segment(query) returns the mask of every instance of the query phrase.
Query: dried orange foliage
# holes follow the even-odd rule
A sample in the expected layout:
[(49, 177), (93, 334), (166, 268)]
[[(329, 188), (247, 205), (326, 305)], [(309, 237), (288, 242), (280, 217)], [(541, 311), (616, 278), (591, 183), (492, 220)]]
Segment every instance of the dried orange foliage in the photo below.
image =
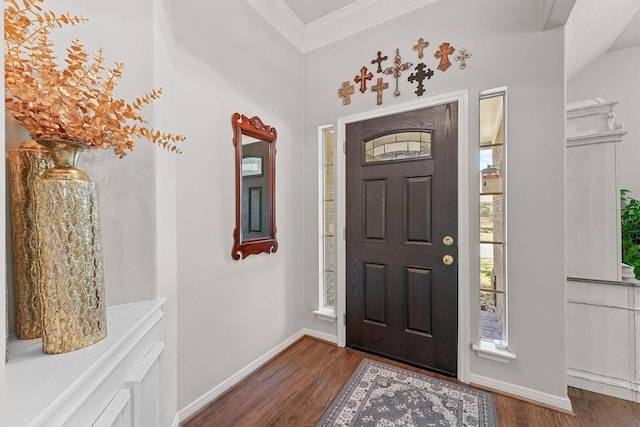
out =
[(49, 34), (52, 29), (86, 22), (86, 18), (69, 14), (59, 14), (43, 10), (41, 5), (46, 0), (4, 0), (5, 58), (5, 107), (29, 132), (32, 138), (53, 138), (79, 141), (93, 148), (114, 148), (115, 153), (121, 158), (134, 148), (134, 137), (145, 138), (172, 152), (180, 153), (177, 143), (186, 140), (182, 135), (161, 132), (147, 127), (148, 122), (140, 115), (142, 108), (161, 95), (161, 89), (152, 91), (130, 103), (114, 97), (113, 91), (118, 81), (122, 76), (123, 63), (118, 61), (113, 68), (105, 68), (102, 48), (90, 58), (83, 45), (76, 39), (67, 49), (64, 69), (57, 64)]

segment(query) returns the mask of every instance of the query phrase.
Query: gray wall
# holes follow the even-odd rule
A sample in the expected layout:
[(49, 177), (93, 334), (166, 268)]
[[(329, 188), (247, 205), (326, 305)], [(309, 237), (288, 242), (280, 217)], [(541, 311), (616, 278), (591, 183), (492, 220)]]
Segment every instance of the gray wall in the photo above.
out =
[[(111, 150), (101, 150), (81, 154), (79, 164), (99, 186), (104, 255), (104, 265), (106, 300), (107, 306), (156, 298), (156, 181), (155, 169), (156, 155), (171, 155), (162, 152), (146, 140), (141, 140), (136, 145), (135, 150), (121, 161)], [(59, 58), (59, 63), (63, 64), (65, 50), (73, 39), (79, 39), (91, 55), (100, 47), (104, 48), (105, 66), (112, 67), (116, 61), (123, 61), (125, 66), (122, 78), (116, 87), (115, 95), (130, 101), (153, 89), (153, 0), (145, 0), (132, 3), (118, 2), (60, 0), (55, 2), (46, 2), (45, 8), (84, 16), (89, 19), (89, 23), (57, 29), (51, 33)], [(29, 136), (11, 120), (5, 130), (7, 150), (16, 147)], [(14, 332), (12, 276), (7, 281), (10, 294), (10, 332)], [(152, 120), (154, 105), (142, 113), (147, 118)]]
[[(441, 42), (447, 41), (457, 48), (466, 47), (473, 55), (464, 71), (458, 69), (456, 63), (445, 73), (439, 72), (425, 84), (427, 97), (465, 89), (469, 91), (469, 162), (471, 194), (469, 204), (471, 255), (470, 267), (471, 341), (478, 342), (479, 328), (479, 253), (478, 197), (473, 189), (479, 188), (477, 159), (478, 123), (478, 97), (480, 91), (508, 85), (508, 236), (509, 328), (510, 348), (519, 358), (507, 365), (471, 356), (471, 374), (507, 384), (514, 390), (538, 392), (566, 399), (564, 332), (564, 132), (564, 87), (563, 30), (539, 31), (539, 1), (493, 1), (473, 2), (457, 0), (437, 3), (305, 55), (305, 192), (309, 197), (305, 204), (305, 230), (317, 229), (317, 126), (336, 123), (339, 117), (376, 109), (375, 93), (353, 94), (351, 105), (343, 106), (336, 92), (343, 81), (353, 79), (363, 65), (368, 65), (379, 49), (391, 57), (397, 46), (405, 61), (420, 62), (411, 48), (420, 36), (431, 42), (430, 56)], [(317, 242), (310, 238), (305, 241), (306, 266), (305, 321), (307, 329), (336, 334), (335, 325), (317, 320), (311, 312), (317, 305)], [(417, 100), (405, 74), (400, 83), (401, 97), (393, 98), (391, 89), (385, 91), (383, 107)], [(433, 57), (424, 56), (428, 66), (435, 70), (437, 63)]]
[[(165, 0), (167, 26), (161, 29), (169, 42), (160, 48), (170, 61), (160, 73), (173, 76), (168, 97), (171, 105), (160, 114), (181, 126), (189, 139), (183, 154), (176, 160), (177, 274), (178, 326), (178, 408), (185, 407), (303, 328), (305, 254), (303, 244), (305, 237), (300, 209), (305, 199), (303, 180), (303, 56), (287, 42), (244, 1), (208, 2), (193, 0), (170, 1)], [(234, 111), (249, 116), (258, 115), (267, 124), (275, 127), (278, 133), (276, 163), (276, 218), (279, 249), (275, 254), (252, 255), (237, 262), (231, 258), (232, 237), (235, 221), (234, 151), (231, 118)]]

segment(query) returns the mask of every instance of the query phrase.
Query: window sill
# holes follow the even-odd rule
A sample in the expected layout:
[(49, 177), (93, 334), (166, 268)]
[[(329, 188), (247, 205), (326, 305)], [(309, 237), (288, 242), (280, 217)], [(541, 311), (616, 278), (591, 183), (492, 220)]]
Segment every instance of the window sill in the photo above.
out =
[(489, 341), (481, 340), (479, 344), (473, 344), (472, 348), (475, 352), (477, 356), (502, 363), (508, 364), (512, 360), (516, 360), (516, 354), (505, 349), (496, 348), (496, 346), (493, 342)]
[(337, 316), (334, 310), (334, 309), (321, 308), (313, 311), (313, 315), (314, 313), (318, 318), (318, 319), (329, 322), (335, 322), (337, 318)]

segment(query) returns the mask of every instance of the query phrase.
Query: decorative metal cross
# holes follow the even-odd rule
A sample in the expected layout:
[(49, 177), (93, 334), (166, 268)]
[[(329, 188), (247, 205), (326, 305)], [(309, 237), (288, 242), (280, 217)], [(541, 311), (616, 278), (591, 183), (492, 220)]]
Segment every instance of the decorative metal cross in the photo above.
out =
[(408, 81), (412, 83), (416, 81), (418, 82), (417, 89), (414, 93), (418, 96), (422, 96), (425, 91), (423, 83), (424, 79), (429, 79), (435, 74), (430, 68), (425, 72), (426, 65), (424, 63), (420, 63), (414, 68), (417, 72), (412, 74), (408, 77)]
[(379, 77), (378, 79), (377, 77), (377, 84), (372, 86), (370, 90), (377, 92), (377, 105), (381, 105), (382, 104), (383, 94), (383, 90), (388, 89), (389, 85), (387, 82), (383, 82), (383, 78)]
[(367, 89), (366, 85), (366, 81), (371, 79), (373, 78), (373, 74), (369, 72), (367, 74), (367, 67), (363, 66), (360, 71), (360, 75), (356, 75), (354, 79), (355, 83), (360, 83), (360, 89), (359, 89), (361, 93), (365, 93)]
[(417, 44), (413, 46), (413, 50), (418, 52), (418, 58), (423, 58), (423, 49), (429, 46), (429, 42), (425, 42), (422, 37), (420, 37)]
[(399, 53), (399, 49), (397, 47), (396, 54), (394, 60), (394, 66), (386, 68), (383, 72), (385, 74), (392, 74), (395, 79), (395, 87), (394, 96), (396, 97), (400, 95), (400, 92), (398, 88), (398, 81), (401, 73), (409, 68), (413, 65), (411, 62), (402, 63), (402, 61)]
[(350, 95), (354, 93), (354, 86), (350, 84), (349, 80), (342, 83), (342, 87), (338, 89), (338, 93), (339, 97), (342, 97), (343, 103), (343, 105), (347, 105), (351, 103), (350, 96)]
[(377, 73), (381, 73), (382, 71), (381, 62), (382, 62), (388, 59), (388, 56), (381, 56), (381, 51), (378, 51), (377, 54), (377, 58), (373, 60), (371, 60), (371, 63), (372, 65), (377, 63)]
[(460, 61), (460, 66), (459, 68), (463, 70), (466, 68), (466, 59), (470, 58), (473, 55), (465, 48), (461, 48), (463, 49), (460, 49), (458, 54), (453, 58), (457, 61)]
[(437, 68), (444, 72), (452, 65), (448, 57), (449, 55), (453, 54), (456, 50), (447, 42), (443, 42), (440, 46), (438, 51), (434, 54), (435, 58), (440, 58), (440, 63)]

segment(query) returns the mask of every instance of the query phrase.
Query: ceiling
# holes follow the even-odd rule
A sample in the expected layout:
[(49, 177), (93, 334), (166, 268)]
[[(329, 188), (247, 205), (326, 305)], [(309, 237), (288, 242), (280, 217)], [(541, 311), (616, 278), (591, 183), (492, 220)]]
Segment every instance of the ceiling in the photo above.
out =
[[(302, 52), (308, 52), (414, 10), (428, 5), (439, 0), (246, 0), (294, 45)], [(567, 75), (570, 76), (607, 51), (620, 49), (640, 44), (640, 0), (615, 0), (615, 7), (612, 7), (610, 0), (540, 0), (542, 14), (546, 15), (545, 29), (566, 24)], [(344, 24), (349, 18), (349, 26)], [(358, 19), (351, 19), (357, 15)]]
[(283, 0), (286, 5), (295, 13), (305, 25), (317, 20), (360, 0)]

